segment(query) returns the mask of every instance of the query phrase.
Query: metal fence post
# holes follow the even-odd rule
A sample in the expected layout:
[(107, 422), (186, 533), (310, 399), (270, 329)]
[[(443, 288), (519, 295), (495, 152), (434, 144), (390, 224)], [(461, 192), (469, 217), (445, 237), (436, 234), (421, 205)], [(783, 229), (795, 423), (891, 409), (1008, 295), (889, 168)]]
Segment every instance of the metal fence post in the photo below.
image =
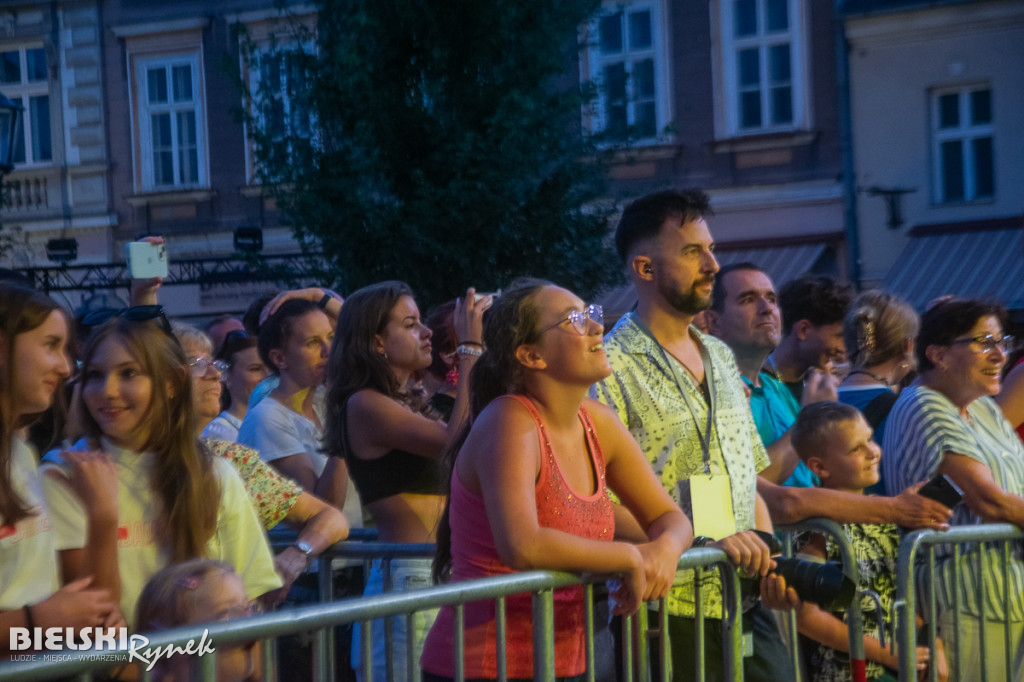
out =
[(532, 594), (533, 616), (533, 647), (534, 681), (554, 682), (555, 676), (554, 645), (554, 610), (553, 589), (544, 589)]

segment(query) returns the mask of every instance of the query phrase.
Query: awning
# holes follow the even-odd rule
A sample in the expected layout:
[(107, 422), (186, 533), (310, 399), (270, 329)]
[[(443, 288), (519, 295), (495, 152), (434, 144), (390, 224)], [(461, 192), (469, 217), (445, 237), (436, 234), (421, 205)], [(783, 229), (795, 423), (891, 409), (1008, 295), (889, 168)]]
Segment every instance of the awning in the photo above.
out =
[(920, 312), (928, 302), (943, 295), (974, 298), (989, 298), (997, 300), (1010, 310), (1024, 308), (1024, 232), (1018, 226), (1011, 229), (968, 229), (963, 224), (929, 232), (916, 228), (917, 236), (913, 236), (883, 280), (883, 288), (904, 298)]
[[(810, 272), (814, 272), (830, 245), (823, 243), (806, 243), (784, 246), (768, 247), (730, 248), (726, 245), (720, 245), (715, 254), (720, 266), (724, 266), (744, 262), (749, 262), (755, 264), (771, 277), (777, 289), (787, 282)], [(627, 312), (632, 311), (638, 301), (634, 287), (632, 283), (604, 292), (596, 301), (603, 306), (606, 320), (616, 320)]]

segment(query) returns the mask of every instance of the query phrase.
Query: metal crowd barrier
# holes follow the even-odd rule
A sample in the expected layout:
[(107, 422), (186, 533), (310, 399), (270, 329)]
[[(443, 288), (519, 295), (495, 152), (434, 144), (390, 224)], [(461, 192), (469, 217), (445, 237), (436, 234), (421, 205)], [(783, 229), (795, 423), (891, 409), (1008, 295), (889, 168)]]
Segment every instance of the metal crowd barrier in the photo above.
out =
[[(852, 546), (841, 525), (833, 521), (823, 519), (809, 519), (799, 523), (778, 527), (776, 531), (783, 532), (783, 556), (790, 559), (793, 555), (793, 540), (797, 533), (807, 531), (831, 536), (840, 550), (843, 573), (858, 586), (860, 578), (857, 559)], [(854, 672), (854, 681), (858, 682), (858, 672), (863, 678), (863, 663), (865, 659), (863, 632), (863, 614), (861, 606), (861, 599), (864, 593), (858, 589), (852, 603), (847, 606), (847, 616), (846, 623), (848, 628), (851, 668)], [(802, 679), (803, 662), (795, 612), (791, 611), (786, 615), (786, 619), (791, 654), (798, 679)], [(854, 665), (854, 661), (861, 662), (859, 667)], [(884, 620), (880, 619), (880, 623), (884, 624)]]
[[(953, 584), (956, 588), (953, 593), (954, 631), (961, 632), (962, 597), (966, 598), (961, 561), (975, 551), (967, 544), (998, 545), (999, 562), (1004, 586), (1009, 585), (1011, 544), (1024, 538), (1022, 530), (1012, 524), (987, 524), (951, 528), (947, 531), (920, 530), (906, 535), (900, 546), (898, 569), (897, 600), (893, 603), (896, 614), (896, 641), (900, 664), (900, 679), (916, 679), (915, 650), (917, 643), (916, 615), (918, 590), (924, 588), (929, 614), (937, 614), (937, 571), (935, 546), (940, 545), (953, 545), (953, 552), (950, 558)], [(981, 623), (985, 622), (986, 568), (992, 556), (991, 552), (979, 552), (980, 580), (976, 586)], [(954, 650), (954, 664), (950, 672), (949, 680), (962, 680), (960, 665), (963, 659), (962, 642), (958, 635)], [(1003, 624), (1007, 672), (1012, 670), (1012, 651), (1020, 642), (1012, 642), (1008, 618)], [(938, 634), (937, 618), (933, 616), (926, 624), (931, 659), (936, 658), (935, 641)], [(987, 654), (984, 630), (982, 626), (980, 646), (980, 679), (988, 679), (987, 665), (991, 660)], [(1004, 588), (1002, 596), (1004, 614), (1010, 614), (1011, 598), (1019, 597)], [(938, 678), (935, 666), (929, 666), (931, 682), (936, 682)], [(919, 572), (926, 573), (923, 586)]]
[[(551, 682), (555, 679), (554, 642), (554, 588), (586, 584), (587, 605), (586, 648), (588, 682), (595, 682), (592, 584), (604, 580), (602, 576), (582, 576), (548, 571), (531, 571), (490, 578), (442, 585), (414, 591), (307, 606), (230, 621), (190, 626), (148, 635), (150, 649), (199, 641), (204, 635), (215, 647), (274, 638), (304, 632), (317, 632), (324, 652), (330, 651), (334, 641), (326, 635), (332, 627), (357, 622), (367, 624), (374, 619), (407, 616), (415, 612), (450, 605), (459, 613), (467, 602), (497, 599), (499, 615), (503, 616), (506, 596), (533, 592), (534, 679)], [(722, 577), (724, 609), (722, 624), (726, 655), (725, 668), (728, 680), (742, 681), (742, 653), (738, 575), (722, 551), (707, 548), (688, 551), (680, 560), (679, 569), (717, 569)], [(110, 660), (97, 660), (95, 651), (65, 651), (55, 660), (0, 663), (0, 679), (41, 680), (78, 675), (81, 680), (91, 680), (90, 672), (111, 668)], [(649, 634), (642, 615), (627, 619), (623, 637), (623, 682), (650, 678), (649, 653), (644, 643)], [(659, 625), (656, 636), (661, 657), (661, 680), (668, 680), (667, 611), (663, 600), (659, 613)], [(197, 679), (216, 680), (216, 652), (195, 659)], [(263, 679), (273, 680), (273, 646), (263, 646), (262, 651)], [(703, 679), (702, 641), (704, 620), (698, 618), (695, 664)], [(314, 664), (316, 680), (333, 680), (334, 668), (326, 666), (328, 655)], [(462, 656), (457, 643), (455, 680), (464, 680)], [(462, 619), (456, 615), (457, 642), (462, 642)], [(420, 675), (417, 662), (412, 662), (411, 679), (418, 680)], [(506, 679), (502, 658), (499, 654), (499, 679)], [(632, 646), (634, 628), (638, 634), (639, 647)], [(112, 655), (127, 655), (127, 650), (103, 652)], [(502, 637), (504, 623), (499, 623), (497, 636)], [(152, 679), (144, 674), (142, 680)]]

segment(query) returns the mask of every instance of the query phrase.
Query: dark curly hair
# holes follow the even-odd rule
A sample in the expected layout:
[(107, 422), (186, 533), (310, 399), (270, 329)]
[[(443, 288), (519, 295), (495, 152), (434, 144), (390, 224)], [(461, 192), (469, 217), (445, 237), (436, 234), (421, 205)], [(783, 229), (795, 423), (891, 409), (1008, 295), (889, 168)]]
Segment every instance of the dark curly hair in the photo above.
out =
[(928, 358), (926, 352), (929, 345), (948, 346), (957, 338), (969, 332), (983, 317), (994, 316), (999, 320), (1001, 326), (1005, 328), (1007, 317), (1005, 309), (999, 303), (976, 299), (962, 299), (952, 298), (941, 302), (928, 309), (921, 317), (920, 326), (916, 344), (920, 372), (931, 370), (936, 366)]
[(854, 293), (853, 287), (847, 284), (842, 284), (831, 278), (818, 275), (806, 275), (785, 284), (779, 292), (779, 304), (782, 314), (783, 334), (789, 334), (795, 322), (805, 319), (817, 327), (842, 322), (845, 317), (853, 299)]

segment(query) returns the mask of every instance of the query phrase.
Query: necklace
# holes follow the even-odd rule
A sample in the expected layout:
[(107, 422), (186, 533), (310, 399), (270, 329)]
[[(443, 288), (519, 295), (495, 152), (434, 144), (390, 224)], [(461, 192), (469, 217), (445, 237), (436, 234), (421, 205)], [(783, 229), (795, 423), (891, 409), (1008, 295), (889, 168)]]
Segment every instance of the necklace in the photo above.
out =
[(847, 376), (850, 376), (858, 374), (868, 376), (873, 379), (887, 387), (891, 387), (891, 383), (884, 378), (874, 373), (862, 369), (858, 369), (849, 372)]

